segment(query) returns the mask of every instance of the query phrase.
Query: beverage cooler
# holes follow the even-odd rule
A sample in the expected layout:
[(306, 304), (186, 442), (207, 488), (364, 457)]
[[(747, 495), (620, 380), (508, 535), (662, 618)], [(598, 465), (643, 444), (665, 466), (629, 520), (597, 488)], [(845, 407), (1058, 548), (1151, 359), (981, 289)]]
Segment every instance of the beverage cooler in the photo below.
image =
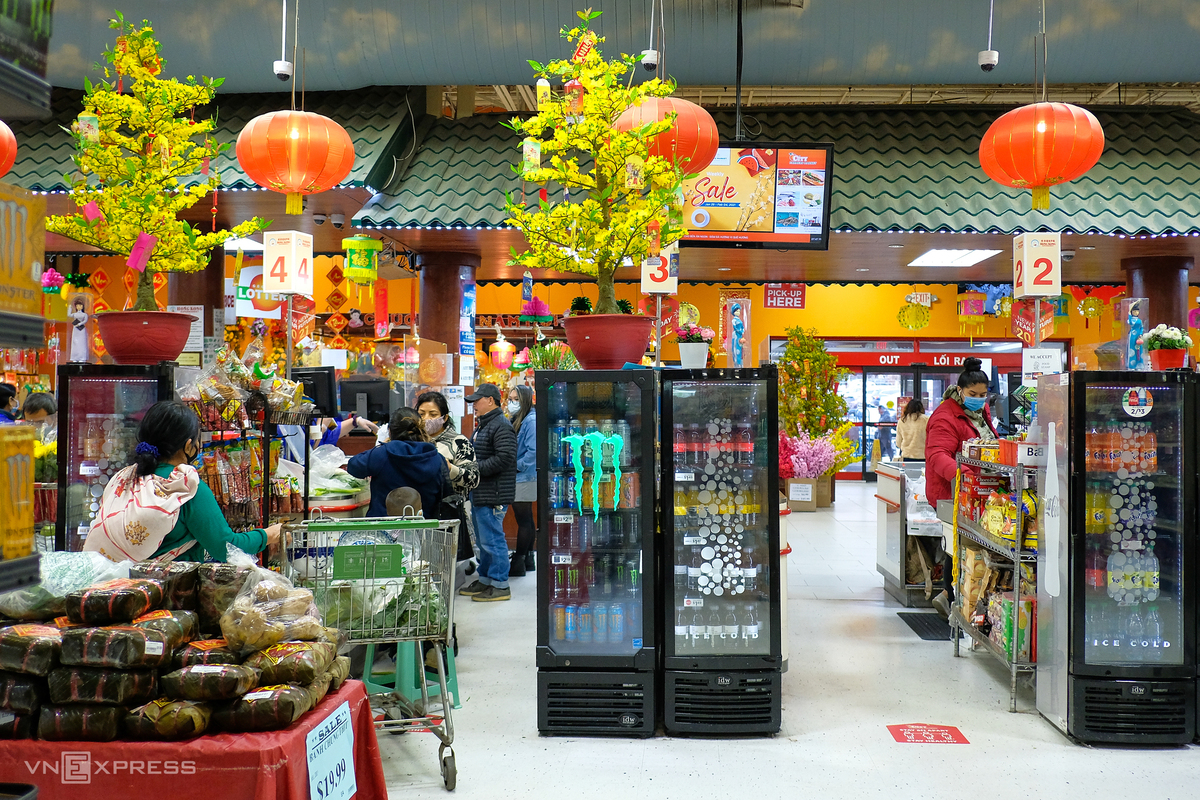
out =
[(1197, 684), (1196, 541), (1198, 381), (1192, 372), (1099, 372), (1042, 376), (1038, 384), (1038, 420), (1047, 442), (1047, 468), (1041, 472), (1039, 491), (1044, 499), (1038, 562), (1037, 627), (1037, 706), (1040, 713), (1070, 736), (1087, 743), (1174, 744), (1191, 742), (1196, 728)]
[(661, 550), (664, 727), (668, 733), (729, 734), (771, 733), (780, 730), (781, 688), (781, 621), (779, 564), (777, 370), (771, 366), (756, 369), (663, 371), (661, 413), (662, 447), (661, 495), (663, 499)]
[(620, 371), (542, 371), (536, 372), (538, 501), (538, 727), (541, 734), (653, 736), (656, 728), (656, 626), (654, 574), (655, 510), (655, 376), (651, 370)]
[(165, 364), (153, 366), (122, 366), (70, 364), (58, 367), (59, 407), (58, 510), (55, 546), (57, 550), (81, 551), (105, 487), (114, 474), (127, 465), (137, 443), (137, 434), (142, 415), (156, 402), (173, 398), (176, 367)]

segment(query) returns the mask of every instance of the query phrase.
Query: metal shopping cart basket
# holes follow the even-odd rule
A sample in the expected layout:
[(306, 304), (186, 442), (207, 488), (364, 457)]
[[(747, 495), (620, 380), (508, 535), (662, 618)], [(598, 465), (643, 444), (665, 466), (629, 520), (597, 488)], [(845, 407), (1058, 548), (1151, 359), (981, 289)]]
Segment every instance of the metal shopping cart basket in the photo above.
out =
[(435, 709), (422, 666), (418, 670), (421, 698), (419, 705), (405, 696), (398, 685), (393, 693), (371, 696), (373, 708), (383, 708), (385, 716), (375, 726), (387, 732), (429, 731), (440, 739), (439, 758), (443, 782), (449, 791), (456, 787), (456, 770), (453, 749), (452, 699), (447, 688), (446, 651), (453, 625), (454, 582), (459, 522), (406, 517), (358, 519), (316, 518), (296, 525), (289, 553), (289, 567), (295, 584), (311, 588), (326, 625), (341, 628), (355, 644), (386, 644), (402, 642), (429, 642), (436, 655), (440, 705)]

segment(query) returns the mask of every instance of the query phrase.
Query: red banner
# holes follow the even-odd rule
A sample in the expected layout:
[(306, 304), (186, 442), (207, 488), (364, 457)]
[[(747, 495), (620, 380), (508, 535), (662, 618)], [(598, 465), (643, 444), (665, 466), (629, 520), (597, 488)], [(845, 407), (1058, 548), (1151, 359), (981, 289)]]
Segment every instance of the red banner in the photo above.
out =
[(955, 744), (969, 744), (968, 740), (956, 727), (924, 724), (887, 725), (895, 741), (902, 743)]

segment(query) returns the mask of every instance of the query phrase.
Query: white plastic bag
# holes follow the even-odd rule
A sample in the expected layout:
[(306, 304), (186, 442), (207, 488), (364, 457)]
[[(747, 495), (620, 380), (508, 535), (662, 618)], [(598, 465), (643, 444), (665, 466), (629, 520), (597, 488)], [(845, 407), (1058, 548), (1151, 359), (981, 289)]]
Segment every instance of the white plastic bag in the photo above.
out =
[(97, 584), (116, 579), (128, 579), (131, 561), (114, 562), (98, 552), (47, 552), (40, 556), (40, 584), (0, 594), (0, 615), (15, 619), (44, 620), (65, 614), (65, 599), (70, 592), (85, 589)]
[(316, 497), (331, 495), (354, 495), (366, 489), (368, 485), (366, 481), (354, 477), (341, 468), (350, 460), (343, 451), (333, 445), (321, 445), (313, 450), (310, 459), (310, 495)]

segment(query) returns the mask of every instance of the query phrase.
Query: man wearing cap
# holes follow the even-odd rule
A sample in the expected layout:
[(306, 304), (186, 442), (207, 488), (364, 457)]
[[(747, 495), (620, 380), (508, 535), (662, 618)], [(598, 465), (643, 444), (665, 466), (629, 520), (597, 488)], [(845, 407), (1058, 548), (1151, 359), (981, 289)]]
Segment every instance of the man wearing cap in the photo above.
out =
[(514, 501), (517, 471), (517, 437), (500, 406), (502, 396), (496, 384), (481, 384), (466, 400), (473, 403), (476, 427), (472, 442), (475, 449), (480, 483), (471, 493), (473, 523), (480, 548), (477, 580), (458, 592), (480, 602), (509, 600), (511, 596), (508, 583), (510, 559), (502, 524), (509, 505)]

